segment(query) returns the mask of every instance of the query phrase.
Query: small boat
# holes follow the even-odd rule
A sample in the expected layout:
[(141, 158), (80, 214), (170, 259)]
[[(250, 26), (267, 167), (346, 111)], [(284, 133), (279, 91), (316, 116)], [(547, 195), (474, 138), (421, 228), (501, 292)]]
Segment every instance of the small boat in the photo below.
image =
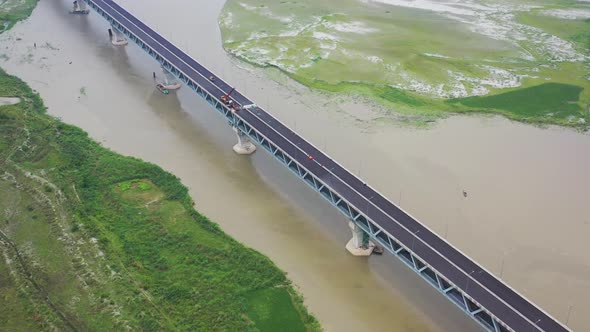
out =
[(157, 84), (156, 87), (158, 90), (164, 94), (169, 94), (169, 90), (164, 87), (165, 86), (161, 84)]

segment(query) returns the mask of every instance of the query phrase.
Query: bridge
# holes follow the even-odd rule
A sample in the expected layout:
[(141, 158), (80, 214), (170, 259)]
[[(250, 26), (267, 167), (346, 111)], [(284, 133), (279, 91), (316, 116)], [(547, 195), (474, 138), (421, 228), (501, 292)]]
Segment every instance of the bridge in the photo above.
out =
[(571, 331), (569, 329), (425, 226), (410, 215), (271, 115), (219, 77), (203, 66), (112, 0), (82, 0), (109, 22), (114, 33), (112, 40), (114, 45), (125, 45), (130, 39), (152, 57), (170, 74), (178, 79), (204, 99), (221, 115), (225, 117), (238, 136), (238, 143), (233, 147), (237, 153), (246, 154), (253, 153), (257, 145), (261, 147), (345, 215), (353, 232), (353, 237), (346, 247), (351, 253), (359, 255), (369, 254), (373, 247), (372, 243), (377, 243), (390, 252), (488, 331), (500, 332), (513, 331)]

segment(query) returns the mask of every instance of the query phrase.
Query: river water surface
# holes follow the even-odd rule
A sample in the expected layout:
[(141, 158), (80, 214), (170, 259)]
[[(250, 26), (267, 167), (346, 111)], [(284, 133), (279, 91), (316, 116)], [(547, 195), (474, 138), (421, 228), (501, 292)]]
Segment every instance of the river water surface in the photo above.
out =
[[(563, 322), (569, 318), (570, 328), (581, 330), (590, 323), (586, 308), (590, 303), (590, 258), (585, 254), (590, 226), (587, 201), (590, 196), (590, 136), (566, 129), (554, 128), (541, 129), (495, 117), (451, 117), (423, 130), (399, 125), (394, 121), (375, 121), (383, 114), (362, 103), (312, 92), (274, 73), (249, 67), (229, 58), (222, 49), (217, 20), (224, 0), (192, 1), (175, 0), (155, 1), (119, 0), (120, 4), (250, 97), (365, 180), (487, 268)], [(196, 201), (197, 209), (216, 221), (230, 235), (270, 257), (301, 288), (309, 308), (328, 331), (478, 331), (478, 326), (397, 260), (390, 257), (353, 258), (343, 248), (350, 235), (345, 218), (261, 150), (249, 157), (235, 155), (231, 148), (236, 138), (227, 124), (209, 106), (186, 88), (166, 96), (156, 91), (151, 77), (158, 65), (134, 45), (116, 48), (109, 43), (106, 22), (93, 12), (88, 16), (67, 15), (71, 1), (41, 0), (30, 19), (0, 37), (0, 66), (28, 82), (45, 100), (49, 113), (88, 131), (92, 137), (113, 150), (154, 162), (180, 177)]]

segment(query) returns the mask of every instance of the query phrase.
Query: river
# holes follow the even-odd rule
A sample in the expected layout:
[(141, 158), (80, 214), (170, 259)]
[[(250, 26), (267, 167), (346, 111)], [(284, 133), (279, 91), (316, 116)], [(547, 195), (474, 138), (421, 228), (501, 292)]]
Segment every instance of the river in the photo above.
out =
[[(590, 304), (590, 259), (585, 252), (590, 226), (587, 203), (590, 196), (590, 135), (567, 129), (535, 127), (512, 122), (499, 117), (454, 116), (423, 129), (398, 124), (394, 118), (383, 121), (383, 113), (359, 101), (312, 92), (274, 72), (246, 66), (228, 57), (222, 49), (217, 19), (224, 0), (194, 1), (122, 1), (118, 2), (247, 95), (361, 177), (491, 271), (560, 320), (565, 321), (570, 310), (569, 324), (574, 330), (590, 325), (590, 318), (583, 309)], [(195, 200), (197, 209), (218, 223), (229, 235), (271, 257), (303, 293), (308, 307), (327, 331), (476, 331), (480, 327), (402, 264), (389, 256), (362, 258), (351, 257), (343, 247), (350, 236), (345, 218), (261, 150), (250, 157), (238, 156), (231, 150), (236, 138), (228, 125), (188, 88), (166, 97), (155, 90), (151, 75), (159, 66), (134, 45), (116, 48), (109, 43), (106, 22), (93, 12), (88, 16), (68, 15), (70, 1), (41, 0), (30, 19), (0, 37), (0, 66), (20, 77), (41, 93), (50, 114), (86, 130), (93, 138), (119, 153), (135, 156), (157, 164), (180, 177)]]

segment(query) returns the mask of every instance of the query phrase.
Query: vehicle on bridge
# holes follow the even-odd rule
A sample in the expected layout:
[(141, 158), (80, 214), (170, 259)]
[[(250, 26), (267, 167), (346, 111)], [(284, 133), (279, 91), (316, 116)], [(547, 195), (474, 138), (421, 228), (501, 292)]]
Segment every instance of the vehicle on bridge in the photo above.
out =
[[(230, 95), (235, 89), (236, 88), (232, 88), (227, 94), (221, 96), (220, 99), (220, 100), (234, 112), (236, 112), (242, 109), (242, 107), (236, 103), (231, 99), (230, 100)], [(210, 79), (213, 78), (213, 76), (211, 76)]]
[(242, 109), (243, 108), (232, 100), (227, 97), (227, 95), (224, 95), (220, 97), (220, 100), (234, 112), (236, 112)]

